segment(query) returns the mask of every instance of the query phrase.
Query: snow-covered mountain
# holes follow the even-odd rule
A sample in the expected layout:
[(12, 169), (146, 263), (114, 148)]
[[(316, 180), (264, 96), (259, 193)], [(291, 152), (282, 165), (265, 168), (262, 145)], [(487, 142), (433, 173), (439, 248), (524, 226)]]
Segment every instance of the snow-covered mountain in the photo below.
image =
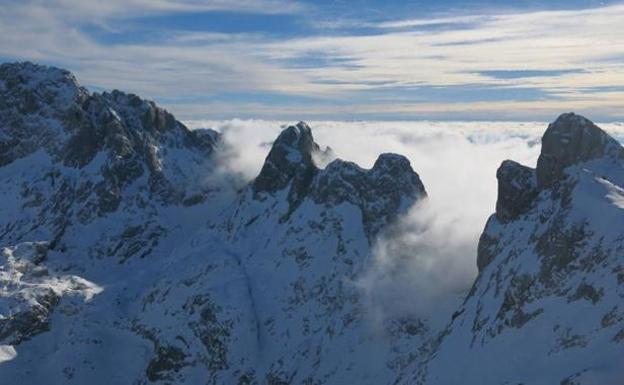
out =
[[(400, 155), (382, 154), (371, 170), (360, 169), (357, 165), (337, 159), (321, 170), (314, 165), (314, 156), (323, 156), (307, 125), (300, 123), (284, 130), (275, 141), (259, 175), (222, 214), (223, 221), (212, 225), (195, 234), (187, 244), (175, 252), (170, 262), (185, 264), (184, 274), (172, 282), (170, 276), (163, 277), (144, 299), (146, 329), (157, 327), (156, 335), (160, 343), (168, 347), (152, 375), (152, 379), (169, 379), (179, 383), (188, 378), (211, 378), (217, 383), (377, 383), (390, 381), (394, 373), (388, 366), (395, 355), (391, 350), (393, 339), (401, 335), (418, 342), (421, 337), (420, 320), (404, 320), (393, 335), (375, 335), (368, 326), (359, 289), (353, 281), (364, 269), (370, 257), (372, 239), (381, 228), (419, 199), (426, 197), (424, 187), (406, 159)], [(179, 324), (193, 324), (180, 340)], [(181, 309), (186, 311), (172, 313), (171, 309)]]
[(316, 164), (331, 161), (331, 151), (321, 151), (305, 122), (286, 128), (275, 141), (259, 175), (228, 202), (220, 194), (219, 178), (212, 177), (220, 135), (209, 130), (191, 131), (153, 103), (119, 92), (90, 94), (67, 71), (25, 63), (2, 65), (2, 158), (3, 232), (0, 241), (3, 248), (0, 335), (0, 380), (21, 379), (27, 383), (320, 383), (387, 383), (394, 377), (393, 362), (424, 338), (426, 327), (421, 319), (401, 319), (389, 324), (382, 332), (370, 328), (355, 279), (366, 267), (376, 235), (417, 201), (426, 197), (425, 189), (406, 157), (383, 153), (370, 171), (336, 158), (321, 170)]
[(190, 130), (154, 103), (122, 92), (89, 93), (68, 71), (27, 63), (1, 64), (0, 70), (0, 383), (47, 384), (371, 384), (620, 384), (624, 378), (624, 289), (624, 149), (588, 119), (565, 113), (546, 129), (536, 170), (505, 160), (498, 171), (499, 190), (497, 206), (483, 231), (476, 256), (479, 274), (464, 302), (440, 327), (423, 315), (374, 318), (360, 283), (370, 266), (378, 239), (392, 239), (393, 224), (414, 207), (429, 203), (424, 185), (405, 156), (383, 153), (369, 170), (339, 159), (315, 142), (310, 127), (302, 122), (285, 128), (273, 142), (259, 174), (235, 192), (220, 155), (225, 146), (219, 133), (208, 129)]
[(403, 378), (403, 383), (444, 384), (623, 384), (624, 379), (624, 150), (620, 144), (586, 118), (567, 112), (550, 125), (543, 136), (541, 153), (535, 170), (512, 161), (504, 161), (497, 172), (499, 186), (496, 213), (490, 217), (480, 240), (477, 259), (479, 275), (463, 304), (454, 314), (452, 322), (428, 346), (429, 352), (424, 360), (411, 367), (411, 373)]
[[(4, 380), (26, 375), (27, 382), (40, 383), (73, 376), (74, 366), (96, 367), (107, 373), (106, 364), (90, 364), (97, 361), (88, 345), (103, 340), (116, 351), (115, 341), (97, 338), (96, 333), (106, 333), (123, 303), (132, 300), (134, 293), (126, 291), (156, 256), (167, 253), (190, 228), (201, 222), (217, 189), (206, 179), (206, 168), (213, 167), (212, 155), (219, 139), (218, 133), (209, 130), (191, 131), (154, 103), (119, 92), (92, 94), (78, 85), (74, 76), (64, 70), (26, 63), (0, 65), (0, 196), (0, 245), (3, 249), (0, 276), (2, 291), (0, 302), (0, 340), (5, 357), (17, 356), (13, 363), (1, 364), (0, 377)], [(103, 362), (119, 359), (110, 354)], [(76, 365), (78, 357), (83, 361), (83, 365)], [(46, 331), (40, 340), (34, 337)]]

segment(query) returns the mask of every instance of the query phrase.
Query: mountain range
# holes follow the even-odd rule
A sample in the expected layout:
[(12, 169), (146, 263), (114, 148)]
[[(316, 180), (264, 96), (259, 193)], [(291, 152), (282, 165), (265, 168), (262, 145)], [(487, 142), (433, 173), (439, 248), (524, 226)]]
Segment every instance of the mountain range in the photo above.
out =
[(25, 62), (0, 64), (0, 382), (28, 384), (422, 384), (624, 384), (624, 148), (587, 118), (571, 113), (562, 114), (545, 130), (538, 165), (533, 169), (506, 159), (497, 171), (498, 193), (496, 209), (485, 225), (475, 258), (479, 276), (443, 323), (422, 313), (377, 319), (368, 305), (360, 280), (370, 266), (377, 241), (394, 233), (401, 218), (429, 202), (426, 187), (407, 157), (383, 152), (369, 170), (336, 157), (331, 150), (316, 143), (311, 129), (304, 121), (284, 128), (272, 144), (258, 176), (247, 182), (222, 170), (224, 143), (219, 132), (209, 129), (189, 129), (166, 110), (138, 96), (117, 91), (93, 93), (80, 86), (70, 71)]

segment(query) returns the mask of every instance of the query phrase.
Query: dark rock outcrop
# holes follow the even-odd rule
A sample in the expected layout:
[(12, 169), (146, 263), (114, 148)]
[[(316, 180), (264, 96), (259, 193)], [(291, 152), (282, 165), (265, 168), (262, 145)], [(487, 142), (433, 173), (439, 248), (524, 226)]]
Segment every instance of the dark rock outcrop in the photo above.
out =
[(13, 314), (8, 317), (0, 319), (0, 341), (4, 344), (12, 344), (17, 345), (39, 334), (49, 330), (49, 319), (53, 310), (59, 302), (59, 296), (51, 290), (36, 299), (36, 303), (29, 308)]
[[(91, 93), (80, 85), (71, 73), (62, 69), (25, 62), (0, 64), (0, 167), (20, 161), (23, 168), (36, 167), (20, 186), (24, 201), (22, 209), (31, 211), (31, 222), (15, 223), (9, 218), (0, 218), (0, 245), (18, 243), (29, 233), (41, 231), (53, 249), (62, 250), (64, 235), (69, 227), (84, 224), (123, 210), (136, 210), (155, 216), (159, 207), (173, 205), (188, 206), (201, 203), (216, 189), (202, 175), (208, 175), (214, 162), (212, 155), (220, 140), (218, 132), (208, 129), (192, 131), (161, 107), (136, 95), (119, 91)], [(146, 217), (141, 221), (152, 223), (153, 219)], [(142, 239), (143, 244), (152, 243)]]
[[(441, 332), (425, 364), (414, 371), (420, 381), (405, 381), (400, 383), (497, 383), (592, 383), (596, 377), (600, 383), (620, 383), (624, 373), (620, 362), (624, 349), (618, 342), (624, 326), (621, 306), (624, 290), (622, 270), (624, 215), (622, 200), (624, 196), (624, 165), (621, 145), (588, 120), (573, 114), (564, 114), (549, 126), (543, 138), (543, 148), (536, 170), (508, 161), (503, 162), (497, 173), (499, 190), (496, 214), (490, 216), (479, 241), (477, 263), (479, 274), (451, 324)], [(494, 360), (511, 346), (513, 359), (494, 371), (472, 371), (484, 360)], [(527, 367), (537, 368), (529, 375)], [(532, 373), (539, 373), (537, 381)]]
[(317, 176), (312, 194), (312, 199), (319, 204), (336, 205), (344, 202), (348, 202), (360, 207), (365, 228), (370, 237), (375, 235), (385, 224), (389, 223), (418, 200), (427, 196), (426, 191), (418, 175), (412, 168), (408, 159), (401, 155), (385, 153), (380, 155), (372, 168), (368, 170), (361, 168), (354, 163), (343, 161), (339, 159), (333, 161), (323, 170)]
[(92, 94), (79, 85), (75, 77), (66, 70), (25, 62), (1, 64), (0, 69), (0, 139), (0, 165), (8, 164), (39, 149), (45, 149), (52, 157), (68, 166), (82, 168), (91, 162), (99, 151), (107, 151), (111, 162), (106, 168), (121, 183), (133, 181), (144, 172), (157, 173), (161, 170), (156, 152), (157, 147), (192, 148), (209, 155), (217, 144), (218, 134), (212, 130), (195, 132), (188, 129), (168, 112), (151, 101), (144, 100), (133, 94), (127, 94), (117, 90)]
[(337, 159), (330, 162), (324, 169), (320, 169), (315, 162), (315, 158), (325, 159), (333, 154), (330, 149), (321, 152), (319, 145), (314, 141), (310, 127), (304, 121), (287, 128), (278, 136), (265, 160), (262, 170), (251, 186), (255, 197), (262, 200), (262, 194), (272, 194), (288, 188), (287, 196), (289, 207), (284, 219), (290, 215), (307, 196), (318, 204), (334, 206), (344, 202), (348, 202), (359, 207), (362, 213), (363, 222), (370, 237), (374, 236), (382, 227), (408, 208), (417, 200), (426, 197), (426, 191), (418, 175), (412, 168), (408, 159), (403, 156), (394, 154), (381, 154), (370, 170), (363, 169), (354, 163)]
[(538, 194), (535, 172), (532, 168), (527, 167), (510, 160), (506, 160), (501, 165), (497, 171), (498, 189), (498, 194), (496, 206), (496, 216), (503, 222), (512, 220), (528, 210), (532, 202)]
[(81, 104), (87, 100), (89, 95), (87, 90), (79, 86), (75, 77), (68, 71), (56, 68), (37, 65), (29, 62), (21, 63), (7, 63), (0, 65), (0, 166), (9, 164), (16, 160), (31, 154), (41, 148), (51, 153), (60, 151), (66, 131), (57, 122), (71, 122), (72, 116), (71, 111), (73, 106)]
[(618, 142), (589, 120), (573, 113), (566, 113), (559, 116), (556, 121), (550, 124), (542, 138), (542, 147), (536, 170), (538, 187), (546, 188), (562, 178), (564, 169), (574, 164), (605, 156), (617, 158), (624, 158), (624, 151)]
[(253, 182), (253, 189), (255, 194), (264, 193), (272, 193), (282, 190), (290, 184), (290, 189), (288, 193), (288, 200), (291, 207), (295, 207), (303, 198), (312, 179), (318, 170), (313, 161), (313, 153), (320, 150), (319, 146), (315, 143), (309, 126), (305, 122), (300, 122), (283, 130), (273, 144), (260, 173)]
[(488, 266), (500, 251), (500, 246), (498, 237), (490, 234), (487, 230), (491, 225), (491, 221), (497, 221), (495, 214), (489, 218), (484, 230), (480, 236), (478, 243), (477, 252), (477, 267), (479, 272), (481, 273), (487, 265)]
[(497, 170), (498, 192), (495, 216), (490, 219), (479, 241), (477, 263), (480, 272), (499, 253), (498, 239), (486, 230), (496, 224), (505, 224), (515, 220), (530, 210), (542, 190), (555, 189), (555, 195), (565, 202), (572, 186), (557, 186), (565, 177), (564, 170), (576, 164), (600, 158), (610, 161), (624, 160), (624, 148), (613, 138), (589, 120), (573, 113), (564, 113), (549, 125), (542, 138), (542, 149), (535, 169), (521, 165), (513, 161), (505, 160)]

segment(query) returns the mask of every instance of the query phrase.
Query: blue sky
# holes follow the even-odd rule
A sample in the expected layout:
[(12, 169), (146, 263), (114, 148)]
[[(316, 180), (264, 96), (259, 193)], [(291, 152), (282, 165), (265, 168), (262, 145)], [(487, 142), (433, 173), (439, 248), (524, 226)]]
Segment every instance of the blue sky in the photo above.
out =
[(109, 0), (105, 2), (77, 0), (0, 0), (0, 56), (4, 61), (27, 60), (64, 67), (74, 72), (82, 83), (93, 90), (122, 89), (157, 101), (182, 119), (262, 118), (271, 119), (350, 119), (551, 120), (560, 112), (573, 110), (600, 121), (624, 120), (624, 3), (617, 1), (513, 1), (503, 5), (493, 1), (389, 1), (181, 0)]

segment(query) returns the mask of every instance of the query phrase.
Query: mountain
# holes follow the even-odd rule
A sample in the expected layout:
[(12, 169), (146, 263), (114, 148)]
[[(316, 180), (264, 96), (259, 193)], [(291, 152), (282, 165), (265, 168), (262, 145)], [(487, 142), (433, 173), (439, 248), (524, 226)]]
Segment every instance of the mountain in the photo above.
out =
[[(172, 282), (168, 276), (156, 285), (144, 302), (146, 316), (141, 320), (154, 329), (154, 319), (160, 319), (155, 334), (159, 344), (166, 346), (150, 379), (166, 379), (178, 383), (190, 378), (210, 378), (214, 383), (271, 384), (302, 383), (386, 383), (394, 374), (387, 364), (393, 357), (390, 337), (374, 335), (368, 327), (361, 291), (354, 282), (370, 260), (372, 238), (377, 232), (415, 202), (426, 197), (423, 185), (405, 157), (382, 153), (372, 169), (365, 170), (352, 163), (336, 159), (323, 169), (318, 169), (313, 161), (320, 148), (314, 141), (309, 127), (303, 122), (285, 129), (274, 142), (260, 173), (223, 213), (224, 221), (212, 224), (192, 237), (183, 248), (177, 250), (176, 261), (184, 261), (184, 274), (178, 282)], [(409, 321), (420, 326), (420, 320), (405, 320), (402, 334), (408, 339), (421, 339), (421, 330), (410, 329)], [(193, 325), (182, 336), (179, 324)], [(187, 309), (173, 314), (171, 309)]]
[(219, 167), (220, 135), (212, 130), (190, 130), (152, 102), (120, 92), (90, 93), (67, 71), (25, 62), (0, 66), (0, 191), (2, 195), (0, 281), (0, 380), (32, 384), (99, 383), (144, 384), (148, 383), (281, 384), (389, 383), (394, 379), (397, 365), (428, 335), (426, 320), (403, 318), (372, 329), (357, 279), (370, 262), (375, 237), (416, 202), (426, 200), (425, 188), (405, 156), (382, 153), (370, 170), (336, 158), (322, 169), (318, 159), (330, 160), (331, 152), (315, 144), (310, 127), (301, 122), (284, 130), (275, 141), (258, 176), (233, 196), (221, 176), (214, 173)]
[(452, 322), (435, 338), (429, 342), (423, 360), (412, 365), (400, 382), (430, 384), (621, 384), (624, 379), (624, 235), (624, 150), (619, 143), (586, 118), (570, 113), (562, 115), (548, 127), (542, 139), (542, 148), (535, 170), (509, 160), (503, 162), (498, 170), (498, 199), (495, 213), (489, 219), (479, 242), (477, 259), (479, 274), (462, 306), (454, 313)]
[[(9, 358), (17, 353), (16, 368), (6, 363), (0, 371), (0, 378), (22, 378), (22, 368), (33, 375), (24, 377), (32, 383), (50, 382), (57, 376), (71, 377), (75, 362), (64, 351), (74, 345), (76, 361), (83, 352), (75, 347), (101, 341), (97, 334), (106, 332), (107, 324), (125, 301), (131, 301), (134, 294), (123, 294), (154, 257), (171, 250), (183, 234), (204, 220), (198, 211), (208, 212), (218, 190), (207, 178), (206, 169), (214, 168), (213, 154), (219, 142), (219, 134), (210, 130), (191, 131), (166, 111), (137, 96), (116, 91), (109, 93), (91, 93), (79, 85), (73, 75), (64, 70), (27, 63), (13, 63), (0, 65), (0, 230), (0, 245), (2, 252), (0, 278), (0, 342), (3, 354)], [(41, 368), (31, 369), (38, 360), (42, 361)], [(83, 330), (84, 335), (74, 334), (74, 330)], [(91, 359), (84, 353), (85, 363)], [(108, 369), (99, 363), (105, 374)]]
[[(479, 273), (461, 305), (440, 324), (428, 314), (379, 316), (369, 304), (363, 279), (374, 265), (379, 242), (391, 242), (408, 211), (411, 219), (428, 202), (426, 189), (407, 158), (396, 154), (381, 154), (369, 170), (338, 158), (315, 142), (311, 129), (304, 121), (284, 128), (272, 144), (258, 175), (242, 184), (222, 163), (232, 160), (220, 133), (209, 129), (190, 130), (155, 103), (118, 91), (91, 94), (68, 71), (29, 63), (0, 64), (0, 384), (296, 384), (319, 385), (364, 384), (583, 384), (620, 385), (624, 377), (624, 259), (624, 148), (588, 119), (571, 113), (561, 115), (545, 132), (536, 169), (506, 159), (498, 170), (498, 200), (480, 238), (476, 260)], [(421, 238), (428, 233), (412, 225), (408, 230)]]
[[(190, 131), (170, 114), (153, 103), (118, 91), (91, 94), (79, 85), (73, 75), (63, 70), (26, 63), (0, 65), (0, 158), (3, 198), (0, 219), (0, 241), (8, 245), (29, 239), (47, 239), (50, 249), (71, 252), (74, 248), (95, 258), (112, 253), (95, 239), (82, 239), (75, 244), (69, 235), (78, 232), (101, 235), (121, 240), (113, 254), (123, 260), (136, 254), (145, 256), (167, 231), (159, 220), (159, 210), (176, 205), (191, 206), (205, 200), (212, 188), (203, 178), (206, 168), (212, 166), (211, 155), (219, 139), (218, 133), (211, 131)], [(139, 240), (135, 235), (139, 233), (150, 233), (151, 238)], [(105, 223), (111, 217), (115, 225)], [(126, 223), (122, 229), (118, 222)], [(130, 214), (139, 213), (142, 217)]]

